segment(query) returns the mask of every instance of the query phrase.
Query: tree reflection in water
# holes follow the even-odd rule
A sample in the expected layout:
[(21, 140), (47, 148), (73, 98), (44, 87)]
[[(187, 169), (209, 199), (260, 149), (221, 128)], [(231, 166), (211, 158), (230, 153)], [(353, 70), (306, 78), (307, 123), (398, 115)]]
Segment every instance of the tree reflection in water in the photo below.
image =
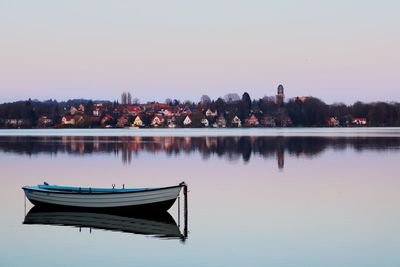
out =
[(133, 136), (119, 137), (80, 137), (74, 136), (52, 137), (29, 137), (15, 136), (13, 137), (0, 137), (0, 151), (7, 153), (13, 153), (30, 155), (42, 153), (49, 154), (66, 153), (80, 155), (95, 153), (106, 153), (121, 154), (123, 162), (129, 164), (133, 155), (143, 152), (152, 153), (162, 152), (169, 156), (174, 156), (184, 153), (200, 153), (205, 159), (213, 155), (230, 160), (236, 160), (241, 157), (244, 162), (249, 162), (251, 157), (276, 158), (279, 168), (283, 168), (285, 154), (298, 157), (311, 157), (316, 156), (328, 148), (342, 150), (351, 148), (358, 151), (367, 150), (387, 150), (400, 149), (400, 138), (392, 137), (246, 137), (147, 137)]

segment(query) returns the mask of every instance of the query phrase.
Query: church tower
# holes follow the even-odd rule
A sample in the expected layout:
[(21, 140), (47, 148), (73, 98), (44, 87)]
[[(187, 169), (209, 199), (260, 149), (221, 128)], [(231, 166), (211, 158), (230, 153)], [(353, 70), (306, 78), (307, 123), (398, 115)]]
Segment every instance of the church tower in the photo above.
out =
[(276, 102), (277, 105), (282, 106), (284, 101), (284, 89), (283, 85), (280, 84), (277, 89)]

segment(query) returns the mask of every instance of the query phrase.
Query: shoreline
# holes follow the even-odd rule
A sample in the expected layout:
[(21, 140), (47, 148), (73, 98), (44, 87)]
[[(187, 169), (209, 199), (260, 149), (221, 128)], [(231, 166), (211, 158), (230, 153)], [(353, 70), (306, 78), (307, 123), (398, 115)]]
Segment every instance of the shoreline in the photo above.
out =
[(371, 127), (331, 128), (315, 128), (310, 127), (306, 128), (229, 128), (219, 129), (192, 128), (156, 129), (152, 128), (148, 129), (0, 129), (0, 137), (13, 136), (100, 136), (120, 137), (127, 136), (140, 136), (144, 137), (148, 136), (183, 137), (214, 137), (235, 136), (239, 137), (244, 136), (270, 136), (309, 137), (400, 137), (400, 127)]

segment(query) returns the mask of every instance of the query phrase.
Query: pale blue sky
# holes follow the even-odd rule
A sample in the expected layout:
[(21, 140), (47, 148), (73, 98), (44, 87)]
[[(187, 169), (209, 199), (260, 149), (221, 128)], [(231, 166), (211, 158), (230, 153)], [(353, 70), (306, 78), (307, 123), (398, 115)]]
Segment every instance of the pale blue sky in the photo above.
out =
[(287, 96), (314, 95), (330, 103), (340, 100), (349, 103), (358, 100), (371, 101), (375, 100), (400, 101), (400, 83), (399, 79), (400, 59), (400, 1), (307, 1), (303, 0), (259, 1), (225, 1), (211, 0), (195, 1), (36, 1), (0, 0), (0, 102), (30, 98), (46, 99), (51, 98), (63, 99), (74, 98), (117, 99), (122, 91), (130, 91), (142, 101), (155, 99), (162, 101), (167, 97), (198, 100), (202, 94), (208, 94), (213, 98), (232, 92), (242, 93), (247, 90), (253, 98), (274, 94), (279, 83), (284, 84)]

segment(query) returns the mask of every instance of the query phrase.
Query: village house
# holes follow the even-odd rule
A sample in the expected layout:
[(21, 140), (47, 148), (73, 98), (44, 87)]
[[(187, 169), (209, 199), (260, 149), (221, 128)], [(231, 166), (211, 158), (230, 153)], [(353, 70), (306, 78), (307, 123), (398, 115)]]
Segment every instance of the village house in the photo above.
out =
[(83, 126), (85, 124), (85, 120), (84, 116), (80, 115), (76, 115), (75, 117), (74, 115), (75, 125)]
[(74, 115), (78, 113), (78, 109), (74, 106), (71, 106), (70, 109), (70, 113), (69, 111), (70, 115)]
[(253, 113), (252, 115), (248, 117), (245, 121), (245, 125), (248, 126), (259, 126), (259, 121), (255, 115)]
[(117, 121), (117, 122), (116, 126), (120, 128), (122, 128), (128, 126), (129, 123), (128, 116), (124, 115), (120, 117)]
[(202, 118), (201, 123), (204, 127), (208, 127), (209, 125), (209, 120), (208, 122), (207, 118)]
[(174, 114), (175, 113), (171, 110), (173, 109), (162, 109), (161, 112), (165, 117), (172, 117)]
[(176, 126), (177, 126), (175, 122), (175, 118), (173, 117), (169, 119), (168, 120), (167, 124), (168, 122), (168, 128), (176, 128)]
[(141, 118), (139, 117), (141, 116), (136, 116), (136, 117), (132, 125), (134, 127), (144, 127), (144, 124)]
[(221, 114), (218, 118), (216, 122), (213, 125), (214, 128), (225, 128), (226, 126), (226, 121), (225, 117)]
[(286, 115), (287, 116), (284, 116), (281, 120), (281, 126), (284, 127), (292, 126), (292, 124), (293, 124), (291, 119), (290, 117)]
[(136, 116), (143, 110), (140, 105), (135, 105), (137, 106), (126, 106), (123, 111), (124, 114), (128, 114), (132, 116)]
[(276, 127), (276, 123), (274, 117), (266, 115), (266, 116), (263, 117), (260, 122), (263, 126), (268, 127)]
[(92, 114), (95, 116), (100, 116), (101, 112), (101, 110), (97, 108), (94, 108)]
[(82, 116), (81, 116), (83, 120), (82, 123), (89, 127), (96, 127), (100, 126), (100, 123), (101, 121), (99, 117), (91, 115), (84, 115)]
[(164, 120), (164, 119), (162, 115), (155, 115), (152, 120), (151, 125), (153, 127), (158, 127), (163, 126)]
[(49, 118), (46, 116), (40, 116), (38, 120), (39, 127), (47, 127), (52, 125), (53, 124), (53, 120)]
[(103, 107), (103, 104), (101, 103), (96, 103), (98, 104), (94, 104), (93, 112), (92, 112), (94, 116), (99, 116), (97, 117), (101, 116), (102, 111)]
[(218, 116), (218, 112), (215, 110), (216, 111), (212, 111), (209, 107), (209, 110), (208, 108), (205, 114), (207, 117), (214, 117)]
[(337, 117), (330, 117), (329, 119), (328, 117), (327, 124), (330, 127), (338, 127), (340, 124), (339, 119), (338, 121)]
[(29, 124), (29, 120), (23, 119), (6, 119), (5, 122), (5, 124), (11, 126), (15, 127), (19, 127), (22, 126), (27, 125)]
[(107, 114), (101, 119), (101, 125), (104, 127), (110, 126), (114, 120), (114, 119), (111, 115)]
[(232, 119), (231, 124), (232, 122), (232, 126), (237, 127), (241, 127), (241, 121), (239, 117), (237, 116), (236, 116)]
[(73, 116), (65, 115), (67, 116), (63, 116), (61, 120), (61, 124), (64, 125), (75, 125), (75, 120)]
[(367, 119), (365, 118), (353, 118), (352, 120), (352, 124), (355, 125), (363, 126), (367, 125)]
[(191, 109), (190, 108), (186, 106), (181, 113), (183, 116), (188, 116), (192, 114), (193, 113)]
[(190, 115), (187, 115), (184, 120), (183, 122), (184, 126), (186, 126), (191, 125), (192, 121), (189, 116)]
[(82, 115), (85, 111), (85, 108), (83, 104), (80, 104), (78, 110)]

